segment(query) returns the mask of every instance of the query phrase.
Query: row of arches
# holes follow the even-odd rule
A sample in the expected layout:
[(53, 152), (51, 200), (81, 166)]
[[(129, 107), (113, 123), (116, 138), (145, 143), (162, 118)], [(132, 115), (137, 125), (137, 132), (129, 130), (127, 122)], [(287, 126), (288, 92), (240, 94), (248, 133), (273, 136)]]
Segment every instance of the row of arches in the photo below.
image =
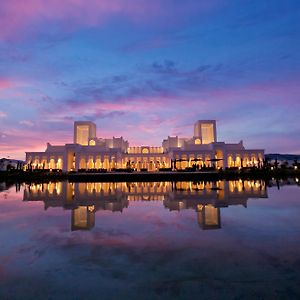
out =
[(238, 154), (232, 155), (234, 154), (229, 154), (227, 157), (227, 165), (229, 168), (234, 167), (251, 167), (256, 166), (254, 167), (259, 167), (262, 165), (263, 161), (263, 155), (259, 153), (258, 154), (252, 153), (248, 154)]
[(206, 167), (230, 167), (261, 167), (263, 162), (263, 153), (230, 153), (224, 156), (222, 151), (216, 151), (215, 153), (189, 154), (175, 154), (173, 159), (171, 159), (167, 156), (131, 156), (119, 157), (116, 155), (86, 155), (78, 154), (68, 158), (68, 167), (65, 163), (62, 155), (40, 156), (28, 157), (27, 162), (27, 169), (56, 169), (60, 170), (97, 169), (104, 169), (108, 170), (124, 168), (131, 168), (138, 171), (144, 170), (153, 171), (163, 168), (168, 168), (185, 169), (191, 167), (201, 168)]
[(51, 156), (49, 157), (33, 157), (35, 158), (29, 157), (27, 160), (26, 169), (57, 169), (62, 170), (63, 168), (63, 160), (62, 156)]
[(204, 166), (209, 167), (213, 166), (212, 165), (211, 161), (212, 155), (207, 153), (203, 153), (205, 154), (181, 154), (175, 155), (175, 159), (176, 169), (184, 169), (195, 166), (199, 168), (203, 168)]
[(123, 160), (122, 161), (124, 165), (125, 163), (125, 167), (129, 167), (138, 171), (145, 169), (149, 171), (153, 171), (157, 170), (161, 168), (169, 168), (171, 167), (171, 163), (169, 158), (164, 156), (152, 156), (154, 157), (149, 156), (145, 157), (140, 157), (137, 156), (133, 157), (127, 157)]
[(140, 171), (145, 169), (149, 171), (153, 171), (157, 170), (161, 168), (171, 168), (171, 162), (169, 158), (164, 156), (152, 156), (154, 157), (148, 156), (144, 157), (140, 156), (127, 156), (124, 158), (118, 158), (115, 156), (103, 155), (105, 156), (85, 156), (81, 155), (79, 159), (79, 169), (103, 169), (110, 170), (118, 168), (131, 168), (135, 170)]

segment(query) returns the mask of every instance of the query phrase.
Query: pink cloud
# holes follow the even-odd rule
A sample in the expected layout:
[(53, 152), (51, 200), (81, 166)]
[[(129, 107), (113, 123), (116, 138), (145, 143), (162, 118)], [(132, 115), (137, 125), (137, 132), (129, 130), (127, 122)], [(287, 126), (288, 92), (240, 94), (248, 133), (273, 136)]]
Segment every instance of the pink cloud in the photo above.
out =
[[(7, 79), (1, 79), (0, 77), (0, 90), (3, 89), (7, 89), (13, 86), (13, 85), (12, 81), (11, 81)], [(1, 24), (1, 20), (0, 22)]]
[(72, 132), (69, 133), (69, 135), (64, 134), (56, 135), (52, 130), (47, 131), (38, 128), (26, 127), (27, 128), (21, 129), (16, 129), (12, 128), (8, 129), (3, 133), (0, 132), (0, 158), (9, 156), (13, 158), (20, 159), (25, 159), (25, 151), (45, 151), (47, 142), (54, 144), (64, 144), (68, 142), (72, 142)]
[(8, 116), (7, 115), (5, 112), (1, 111), (0, 112), (0, 118), (4, 118)]
[[(13, 0), (1, 2), (0, 7), (1, 14), (0, 25), (1, 30), (0, 37), (8, 38), (27, 27), (32, 30), (37, 28), (33, 25), (37, 22), (53, 21), (56, 22), (64, 21), (65, 26), (64, 30), (71, 30), (79, 26), (96, 26), (104, 22), (111, 17), (118, 16), (124, 16), (129, 18), (135, 22), (153, 21), (153, 17), (158, 17), (160, 18), (173, 16), (174, 21), (178, 21), (178, 14), (185, 15), (192, 13), (207, 11), (215, 7), (222, 0), (200, 1), (188, 1), (184, 4), (176, 5), (170, 0), (155, 0), (151, 1), (145, 0), (87, 0), (50, 0), (46, 1), (40, 0), (29, 0), (25, 1)], [(168, 13), (172, 10), (172, 14)]]
[(298, 77), (297, 78), (289, 79), (277, 81), (276, 80), (270, 81), (263, 81), (259, 82), (251, 83), (245, 86), (237, 86), (226, 88), (216, 89), (210, 93), (210, 98), (219, 99), (223, 101), (226, 99), (226, 104), (231, 103), (233, 104), (240, 101), (242, 98), (251, 96), (253, 98), (252, 103), (256, 98), (258, 102), (263, 98), (268, 98), (269, 102), (274, 104), (280, 102), (280, 104), (288, 102), (295, 105), (300, 103), (294, 101), (300, 93), (299, 81)]

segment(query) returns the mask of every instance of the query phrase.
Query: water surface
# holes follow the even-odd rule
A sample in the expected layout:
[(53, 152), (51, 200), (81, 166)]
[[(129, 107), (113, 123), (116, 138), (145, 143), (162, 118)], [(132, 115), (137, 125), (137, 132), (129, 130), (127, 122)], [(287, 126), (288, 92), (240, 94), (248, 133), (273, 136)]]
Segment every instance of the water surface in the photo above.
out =
[(300, 299), (300, 208), (299, 185), (294, 179), (284, 182), (249, 181), (126, 183), (74, 183), (62, 182), (25, 185), (8, 187), (4, 182), (0, 186), (0, 298), (9, 299), (99, 299), (273, 299)]

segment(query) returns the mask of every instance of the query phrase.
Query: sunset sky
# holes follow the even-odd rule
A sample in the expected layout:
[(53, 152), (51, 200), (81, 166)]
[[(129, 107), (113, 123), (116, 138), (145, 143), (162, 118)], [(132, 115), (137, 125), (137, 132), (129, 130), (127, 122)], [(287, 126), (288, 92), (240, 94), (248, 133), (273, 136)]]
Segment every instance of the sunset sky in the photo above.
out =
[(238, 142), (243, 138), (246, 148), (263, 148), (268, 153), (300, 153), (300, 1), (296, 0), (230, 0), (48, 0), (1, 0), (0, 5), (0, 157), (25, 158), (25, 151), (45, 151), (46, 143), (61, 144), (72, 142), (74, 120), (90, 120), (96, 122), (98, 137), (122, 136), (129, 140), (130, 145), (148, 145), (159, 146), (168, 135), (192, 136), (194, 122), (199, 119), (217, 119), (218, 140), (229, 142)]

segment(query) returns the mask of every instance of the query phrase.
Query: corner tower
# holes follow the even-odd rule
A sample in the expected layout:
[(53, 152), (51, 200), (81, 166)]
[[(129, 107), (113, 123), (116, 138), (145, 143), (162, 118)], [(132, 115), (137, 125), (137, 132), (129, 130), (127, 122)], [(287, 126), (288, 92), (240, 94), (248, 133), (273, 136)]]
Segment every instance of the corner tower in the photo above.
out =
[(195, 143), (198, 144), (209, 144), (217, 141), (216, 122), (215, 120), (199, 120), (195, 123), (194, 128), (194, 135)]

